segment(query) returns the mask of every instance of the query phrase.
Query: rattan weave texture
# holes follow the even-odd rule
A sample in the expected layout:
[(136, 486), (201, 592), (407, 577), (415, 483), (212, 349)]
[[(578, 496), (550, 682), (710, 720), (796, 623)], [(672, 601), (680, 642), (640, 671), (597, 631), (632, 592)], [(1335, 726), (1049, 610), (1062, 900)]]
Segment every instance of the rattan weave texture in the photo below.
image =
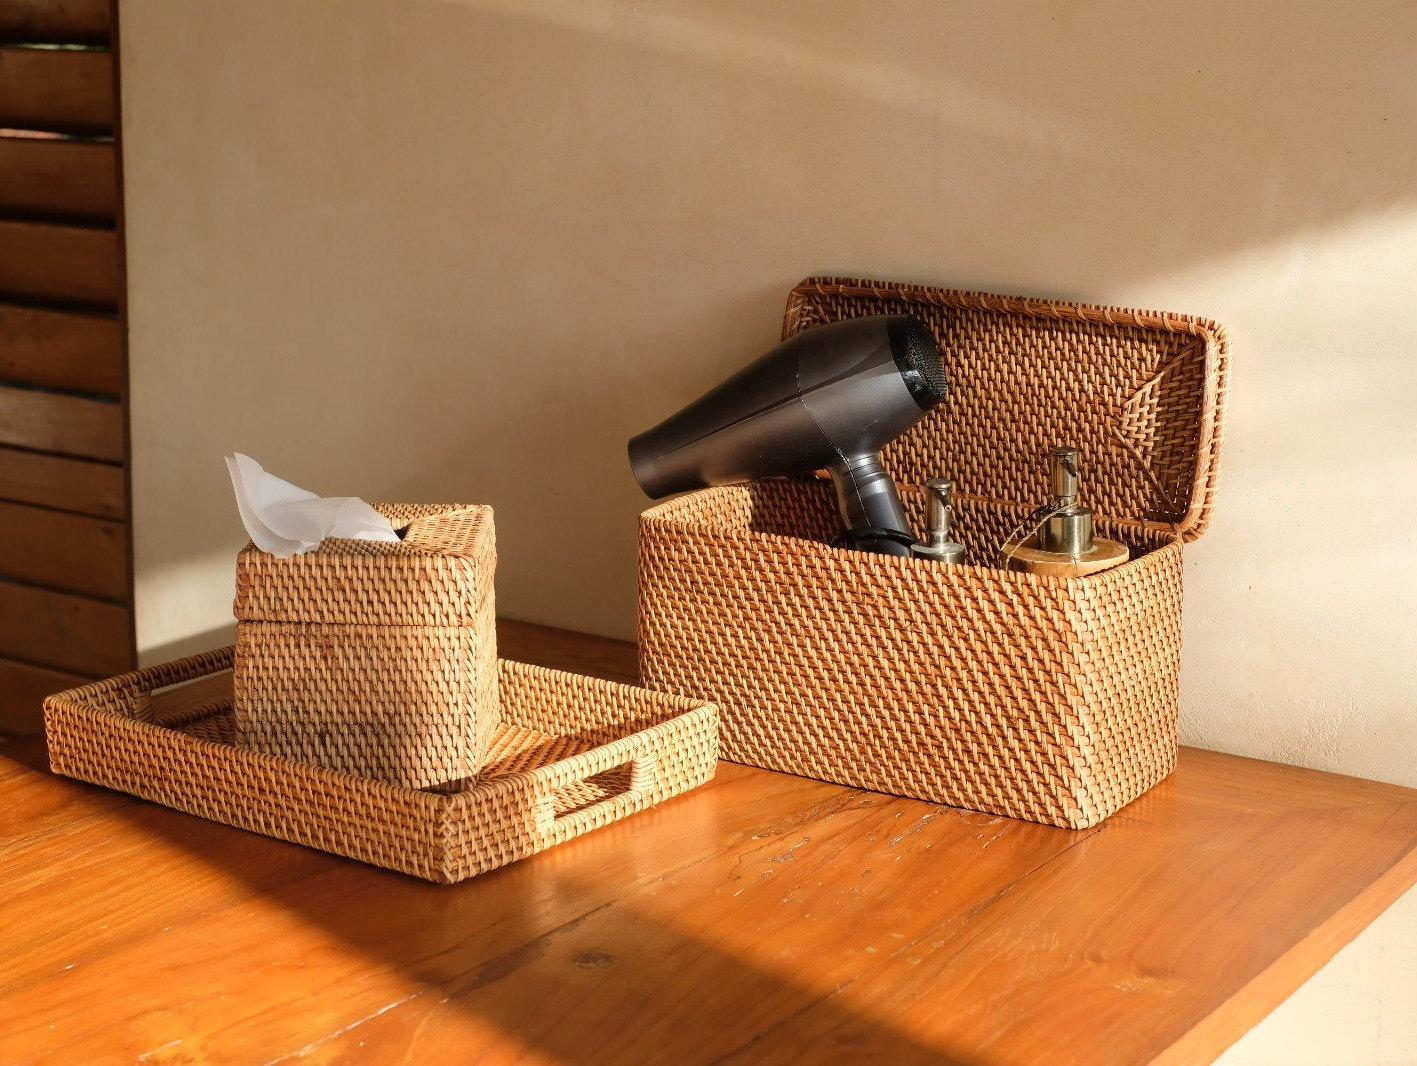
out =
[(717, 760), (717, 714), (712, 704), (505, 660), (498, 662), (503, 723), (492, 740), (486, 767), (478, 782), (447, 793), (419, 790), (251, 750), (239, 745), (229, 700), (189, 709), (171, 720), (147, 721), (151, 692), (230, 668), (233, 649), (223, 649), (52, 695), (45, 702), (46, 733), (54, 772), (130, 793), (202, 817), (439, 882), (456, 882), (544, 850), (663, 801), (711, 779)]
[[(1180, 650), (1182, 541), (1198, 536), (1210, 520), (1227, 356), (1223, 331), (1205, 319), (846, 279), (818, 278), (800, 284), (789, 299), (784, 335), (843, 317), (908, 312), (923, 318), (941, 342), (952, 394), (938, 410), (885, 452), (916, 528), (923, 528), (921, 481), (937, 475), (956, 481), (956, 537), (972, 549), (964, 568), (832, 549), (824, 543), (838, 527), (830, 488), (819, 482), (782, 479), (689, 494), (645, 511), (640, 524), (640, 655), (644, 684), (718, 702), (725, 759), (1066, 827), (1093, 826), (1160, 781), (1174, 767)], [(1098, 513), (1098, 534), (1129, 544), (1135, 558), (1117, 569), (1084, 578), (1050, 578), (993, 567), (995, 549), (1046, 493), (1046, 450), (1064, 442), (1082, 449), (1088, 500)]]
[(406, 534), (399, 544), (331, 539), (309, 553), (281, 560), (250, 545), (238, 555), (234, 612), (238, 620), (234, 683), (235, 725), (244, 744), (261, 751), (410, 787), (448, 786), (480, 772), (498, 722), (494, 581), (496, 557), (492, 511), (482, 506), (376, 504)]

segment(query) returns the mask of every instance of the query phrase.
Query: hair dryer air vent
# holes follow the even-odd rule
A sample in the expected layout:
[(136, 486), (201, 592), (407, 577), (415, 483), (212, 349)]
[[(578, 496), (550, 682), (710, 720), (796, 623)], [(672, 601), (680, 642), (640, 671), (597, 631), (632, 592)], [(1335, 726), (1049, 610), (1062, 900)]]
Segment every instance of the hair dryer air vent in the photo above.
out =
[(887, 331), (894, 357), (906, 387), (922, 411), (929, 411), (942, 401), (948, 390), (940, 353), (933, 336), (925, 325), (913, 315), (903, 316), (892, 316), (887, 319)]

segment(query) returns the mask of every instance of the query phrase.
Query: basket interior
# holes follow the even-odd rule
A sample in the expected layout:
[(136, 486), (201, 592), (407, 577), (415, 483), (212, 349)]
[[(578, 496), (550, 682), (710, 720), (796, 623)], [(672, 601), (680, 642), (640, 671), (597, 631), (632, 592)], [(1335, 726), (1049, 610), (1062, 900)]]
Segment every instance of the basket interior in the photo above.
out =
[[(454, 795), (511, 774), (524, 773), (583, 753), (616, 738), (610, 730), (597, 730), (569, 735), (558, 735), (539, 729), (503, 723), (494, 733), (482, 771), (474, 778), (433, 786), (423, 790), (443, 795)], [(207, 706), (185, 716), (153, 723), (196, 738), (233, 747), (240, 747), (234, 713), (229, 701)], [(554, 810), (558, 817), (627, 790), (631, 782), (631, 767), (614, 767), (560, 791), (555, 799)], [(619, 733), (637, 731), (632, 728)]]
[[(698, 492), (661, 506), (655, 513), (672, 523), (731, 532), (753, 532), (828, 545), (841, 529), (833, 488), (829, 481), (778, 478)], [(956, 495), (954, 501), (952, 529), (955, 539), (967, 547), (966, 564), (995, 566), (1004, 541), (1021, 530), (1033, 508)], [(1117, 522), (1095, 517), (1097, 535), (1127, 544), (1135, 559), (1169, 543), (1175, 534), (1135, 523)], [(919, 486), (903, 485), (898, 488), (912, 528), (921, 535), (926, 528), (927, 493)]]
[[(631, 686), (503, 660), (498, 662), (502, 720), (492, 738), (482, 770), (475, 778), (441, 784), (424, 790), (446, 795), (465, 792), (507, 775), (529, 772), (670, 721), (697, 703)], [(231, 699), (229, 674), (222, 673), (149, 689), (134, 682), (104, 686), (105, 690), (84, 700), (95, 711), (133, 718), (205, 741), (243, 750)], [(630, 788), (630, 767), (614, 767), (562, 790), (555, 803), (558, 816)], [(190, 702), (181, 695), (197, 684), (211, 698)], [(219, 671), (229, 663), (229, 659), (213, 662)]]

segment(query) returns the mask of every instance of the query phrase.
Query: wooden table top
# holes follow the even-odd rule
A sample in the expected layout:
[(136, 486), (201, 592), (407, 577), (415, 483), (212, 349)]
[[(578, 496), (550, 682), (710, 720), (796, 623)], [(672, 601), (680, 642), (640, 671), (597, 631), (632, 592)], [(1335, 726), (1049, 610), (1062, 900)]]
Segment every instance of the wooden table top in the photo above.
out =
[[(1184, 750), (1174, 776), (1095, 830), (1060, 830), (723, 763), (710, 785), (550, 851), (456, 886), (440, 886), (202, 820), (120, 794), (50, 775), (39, 738), (0, 745), (0, 1045), (5, 1061), (273, 1062), (287, 1059), (509, 1063), (1119, 1063), (1207, 1061), (1270, 1011), (1417, 879), (1417, 791), (1195, 750)], [(620, 679), (634, 675), (631, 645), (509, 622), (500, 632), (503, 655)]]

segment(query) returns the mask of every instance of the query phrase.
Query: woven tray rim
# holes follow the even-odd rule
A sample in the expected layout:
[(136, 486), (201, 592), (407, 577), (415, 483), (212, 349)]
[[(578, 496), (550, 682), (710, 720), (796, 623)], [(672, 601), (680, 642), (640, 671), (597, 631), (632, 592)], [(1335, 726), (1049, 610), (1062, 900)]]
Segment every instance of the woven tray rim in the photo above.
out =
[[(192, 735), (158, 722), (145, 721), (90, 702), (98, 697), (124, 692), (137, 694), (196, 680), (230, 669), (235, 649), (230, 646), (104, 679), (50, 695), (44, 700), (46, 735), (53, 753), (56, 737), (63, 738), (60, 713), (76, 714), (116, 742), (128, 731), (152, 737), (162, 745), (230, 765), (246, 765), (287, 772), (300, 779), (325, 783), (340, 791), (415, 809), (428, 820), (424, 828), (441, 839), (460, 818), (464, 826), (476, 826), (479, 813), (500, 799), (513, 798), (529, 782), (551, 785), (578, 780), (623, 762), (628, 751), (638, 744), (662, 745), (684, 740), (705, 731), (717, 738), (717, 707), (713, 702), (500, 658), (498, 668), (535, 679), (569, 683), (586, 699), (630, 689), (635, 698), (674, 713), (666, 720), (634, 728), (631, 722), (613, 726), (624, 732), (585, 750), (538, 765), (509, 772), (454, 793), (437, 793), (293, 760)], [(55, 773), (118, 790), (184, 812), (286, 841), (291, 838), (189, 810), (184, 806), (58, 767), (51, 753), (51, 768)], [(717, 759), (716, 743), (712, 752), (700, 761), (702, 782), (668, 790), (667, 799), (712, 778)], [(628, 807), (609, 814), (603, 821), (566, 834), (566, 840), (633, 814), (642, 807)], [(185, 718), (230, 706), (225, 698), (186, 712)], [(444, 880), (408, 868), (376, 863), (431, 880)], [(474, 873), (487, 871), (521, 856), (483, 864)]]

